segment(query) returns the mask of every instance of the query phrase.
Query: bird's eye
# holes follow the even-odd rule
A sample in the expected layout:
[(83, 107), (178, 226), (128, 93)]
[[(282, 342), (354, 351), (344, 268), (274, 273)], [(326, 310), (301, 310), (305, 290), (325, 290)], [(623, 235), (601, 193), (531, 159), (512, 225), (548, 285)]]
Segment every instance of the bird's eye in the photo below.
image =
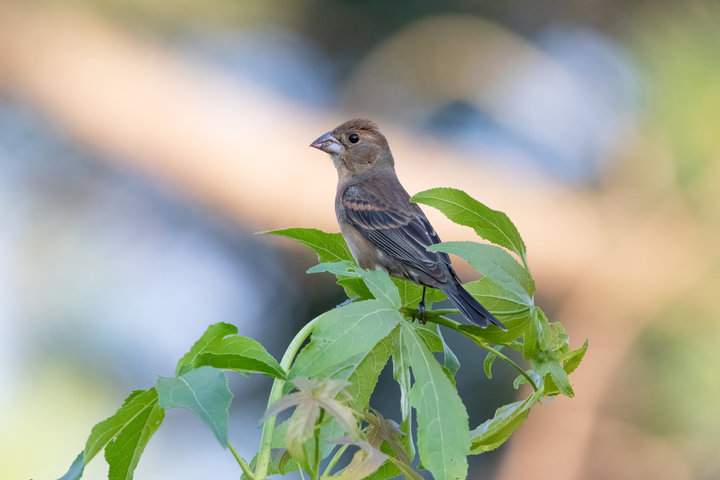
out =
[(352, 133), (348, 138), (349, 142), (353, 144), (357, 143), (359, 140), (359, 136), (360, 135)]

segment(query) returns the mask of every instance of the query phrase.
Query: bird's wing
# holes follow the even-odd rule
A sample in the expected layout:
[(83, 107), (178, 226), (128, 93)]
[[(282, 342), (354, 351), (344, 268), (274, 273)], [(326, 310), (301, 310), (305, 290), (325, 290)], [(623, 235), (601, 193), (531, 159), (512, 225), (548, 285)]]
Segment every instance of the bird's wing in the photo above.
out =
[(389, 202), (387, 196), (366, 185), (355, 185), (349, 187), (344, 191), (341, 199), (344, 212), (348, 221), (366, 238), (388, 255), (428, 275), (441, 283), (449, 282), (451, 273), (449, 257), (444, 252), (430, 252), (426, 250), (427, 246), (440, 242), (440, 239), (421, 210), (412, 208), (405, 198)]

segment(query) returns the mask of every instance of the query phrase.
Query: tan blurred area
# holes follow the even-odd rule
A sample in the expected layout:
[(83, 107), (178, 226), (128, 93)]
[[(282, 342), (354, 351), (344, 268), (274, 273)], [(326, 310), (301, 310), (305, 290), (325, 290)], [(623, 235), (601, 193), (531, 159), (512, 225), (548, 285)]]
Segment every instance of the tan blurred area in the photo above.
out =
[[(554, 319), (566, 325), (574, 349), (588, 337), (590, 346), (582, 365), (571, 377), (577, 397), (535, 407), (525, 425), (514, 435), (502, 459), (496, 478), (577, 479), (614, 478), (697, 479), (684, 451), (665, 437), (638, 429), (606, 408), (622, 372), (631, 375), (626, 362), (639, 335), (667, 309), (691, 295), (701, 304), (713, 295), (697, 287), (717, 268), (718, 231), (674, 190), (666, 146), (646, 131), (632, 132), (603, 174), (600, 188), (588, 189), (567, 186), (541, 175), (500, 168), (501, 157), (484, 164), (471, 159), (459, 148), (412, 134), (402, 120), (380, 116), (375, 118), (390, 140), (402, 182), (411, 193), (437, 186), (453, 186), (508, 214), (523, 235), (540, 296), (557, 305)], [(508, 57), (545, 64), (567, 82), (584, 82), (521, 38), (491, 23), (453, 22), (452, 16), (414, 27), (377, 46), (347, 83), (347, 96), (365, 107), (329, 112), (293, 102), (249, 82), (231, 80), (178, 55), (152, 37), (130, 31), (98, 14), (55, 6), (36, 7), (17, 3), (0, 3), (0, 89), (23, 99), (52, 118), (76, 139), (143, 173), (174, 185), (189, 196), (260, 231), (295, 226), (310, 226), (329, 231), (337, 230), (332, 208), (336, 176), (328, 158), (306, 146), (316, 137), (353, 115), (381, 111), (370, 98), (375, 69), (384, 69), (413, 45), (412, 35), (428, 35), (421, 29), (457, 31), (459, 45), (491, 45), (500, 68), (511, 68)], [(466, 88), (468, 97), (480, 78), (488, 79), (486, 71), (469, 71), (451, 57), (438, 71), (452, 70), (453, 85), (440, 78), (425, 80), (456, 93)], [(473, 239), (472, 233), (425, 208), (444, 240)], [(716, 166), (700, 179), (693, 191), (706, 204), (717, 185), (720, 148), (714, 150)], [(492, 84), (480, 96), (468, 99), (493, 110)], [(434, 44), (440, 57), (453, 46)], [(445, 95), (424, 84), (425, 95)], [(269, 239), (292, 249), (293, 243)], [(483, 35), (471, 42), (462, 35)]]

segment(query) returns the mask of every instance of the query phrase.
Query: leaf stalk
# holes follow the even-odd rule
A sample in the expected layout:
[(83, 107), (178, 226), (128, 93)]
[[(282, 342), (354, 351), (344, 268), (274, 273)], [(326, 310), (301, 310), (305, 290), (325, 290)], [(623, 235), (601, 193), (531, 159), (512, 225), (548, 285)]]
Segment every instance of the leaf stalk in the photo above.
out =
[[(273, 416), (266, 419), (263, 426), (260, 448), (257, 458), (257, 465), (255, 475), (255, 480), (264, 480), (267, 476), (269, 464), (271, 446), (276, 417)], [(319, 317), (316, 317), (302, 328), (291, 341), (282, 358), (280, 364), (284, 371), (288, 372), (293, 361), (303, 343), (309, 336), (312, 332)], [(268, 407), (282, 396), (283, 389), (286, 381), (283, 379), (276, 378), (273, 383), (268, 400)]]

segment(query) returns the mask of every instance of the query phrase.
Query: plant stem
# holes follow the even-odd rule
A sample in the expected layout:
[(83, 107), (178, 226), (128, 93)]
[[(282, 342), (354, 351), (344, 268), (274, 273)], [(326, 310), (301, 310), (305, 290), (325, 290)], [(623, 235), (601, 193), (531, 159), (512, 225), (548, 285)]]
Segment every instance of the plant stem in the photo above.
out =
[(314, 432), (315, 452), (315, 457), (314, 466), (312, 474), (312, 478), (315, 480), (319, 480), (320, 458), (320, 449), (319, 428), (323, 420), (325, 410), (321, 409), (315, 428)]
[(250, 467), (247, 463), (238, 453), (232, 444), (228, 440), (228, 446), (231, 452), (240, 466), (246, 476), (251, 480), (255, 480), (256, 478)]
[(323, 478), (331, 474), (332, 470), (343, 454), (350, 445), (347, 444), (340, 447), (328, 464), (321, 478)]
[(498, 350), (488, 344), (483, 340), (473, 335), (458, 328), (461, 324), (458, 322), (443, 316), (436, 317), (428, 317), (427, 320), (452, 329), (468, 337), (481, 347), (491, 352), (506, 362), (510, 365), (523, 376), (524, 376), (529, 383), (533, 387), (534, 391), (538, 391), (538, 387), (530, 376), (514, 361)]
[[(264, 423), (260, 447), (257, 458), (257, 465), (255, 475), (256, 480), (263, 480), (267, 477), (272, 439), (275, 426), (275, 416), (266, 419)], [(290, 343), (282, 358), (280, 364), (284, 371), (288, 372), (293, 361), (302, 344), (311, 333), (319, 317), (317, 317), (303, 327), (296, 335)], [(282, 396), (282, 392), (285, 384), (285, 380), (276, 378), (273, 383), (268, 400), (268, 407)]]

